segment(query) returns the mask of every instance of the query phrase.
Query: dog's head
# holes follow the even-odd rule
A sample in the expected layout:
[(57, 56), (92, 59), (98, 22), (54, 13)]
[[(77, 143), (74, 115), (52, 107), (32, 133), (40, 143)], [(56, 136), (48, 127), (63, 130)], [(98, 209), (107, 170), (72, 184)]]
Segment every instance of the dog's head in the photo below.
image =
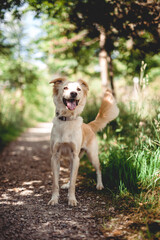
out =
[(70, 82), (68, 81), (64, 78), (58, 78), (53, 80), (49, 83), (53, 83), (54, 84), (53, 88), (53, 92), (54, 102), (59, 111), (64, 110), (65, 108), (66, 114), (76, 112), (74, 113), (79, 114), (82, 112), (85, 105), (87, 93), (89, 89), (87, 83), (83, 80), (79, 80), (76, 82)]

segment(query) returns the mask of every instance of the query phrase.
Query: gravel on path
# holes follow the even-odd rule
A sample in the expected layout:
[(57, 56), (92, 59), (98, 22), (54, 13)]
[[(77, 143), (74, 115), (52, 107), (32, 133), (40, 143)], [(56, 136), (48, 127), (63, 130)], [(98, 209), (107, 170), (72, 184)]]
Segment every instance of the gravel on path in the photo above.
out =
[[(106, 239), (100, 230), (98, 217), (95, 217), (97, 212), (100, 212), (102, 222), (106, 211), (106, 203), (104, 197), (98, 191), (86, 189), (79, 177), (76, 192), (78, 203), (78, 207), (69, 207), (67, 201), (67, 190), (61, 190), (60, 195), (59, 204), (55, 206), (49, 206), (47, 204), (51, 196), (51, 189), (52, 183), (50, 161), (50, 150), (49, 143), (51, 124), (47, 123), (40, 123), (37, 127), (29, 129), (24, 133), (15, 141), (9, 144), (0, 155), (0, 240), (23, 240), (71, 239)], [(60, 184), (64, 183), (67, 181), (69, 173), (67, 168), (61, 166)]]

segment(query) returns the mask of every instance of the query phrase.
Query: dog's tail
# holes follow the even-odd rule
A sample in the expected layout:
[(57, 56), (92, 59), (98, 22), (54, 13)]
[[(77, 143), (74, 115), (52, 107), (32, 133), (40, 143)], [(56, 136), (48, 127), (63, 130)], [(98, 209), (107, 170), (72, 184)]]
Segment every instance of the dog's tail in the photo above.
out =
[(110, 90), (106, 90), (106, 91), (102, 100), (101, 106), (95, 120), (91, 122), (88, 124), (95, 133), (103, 129), (107, 124), (108, 123), (113, 120), (118, 116), (119, 112), (119, 110), (116, 103), (115, 99), (112, 94)]

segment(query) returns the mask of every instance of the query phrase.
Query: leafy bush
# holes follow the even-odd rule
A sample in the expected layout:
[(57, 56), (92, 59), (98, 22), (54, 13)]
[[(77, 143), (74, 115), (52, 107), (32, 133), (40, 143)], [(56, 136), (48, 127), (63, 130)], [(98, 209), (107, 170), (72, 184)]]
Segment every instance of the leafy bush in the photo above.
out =
[(88, 100), (85, 107), (83, 113), (82, 111), (82, 116), (84, 123), (87, 123), (94, 120), (98, 112), (99, 108), (99, 103), (97, 103), (96, 97), (92, 94)]
[(106, 182), (109, 187), (118, 187), (120, 188), (122, 184), (130, 191), (134, 192), (141, 188), (146, 188), (152, 185), (159, 184), (155, 179), (157, 175), (160, 168), (160, 163), (159, 159), (160, 153), (160, 144), (159, 146), (160, 139), (159, 134), (160, 128), (158, 119), (157, 119), (159, 115), (152, 116), (152, 119), (142, 118), (140, 112), (134, 111), (137, 109), (129, 109), (124, 111), (124, 105), (121, 105), (120, 115), (117, 120), (117, 127), (116, 132), (112, 127), (112, 125), (108, 126), (103, 132), (103, 136), (105, 136), (104, 133), (107, 133), (107, 139), (102, 138), (101, 146), (101, 150), (100, 157), (102, 165), (104, 181)]
[(0, 101), (0, 148), (2, 148), (5, 144), (6, 143), (12, 140), (16, 137), (17, 137), (24, 124), (23, 125), (23, 120), (24, 104), (22, 99), (20, 95), (21, 94), (19, 91), (15, 91), (1, 90)]
[[(157, 186), (160, 182), (160, 145), (160, 126), (159, 122), (160, 118), (160, 114), (159, 101), (157, 100), (151, 103), (154, 107), (153, 116), (145, 114), (143, 110), (148, 108), (143, 105), (143, 109), (138, 105), (140, 104), (133, 103), (128, 106), (121, 103), (119, 106), (120, 110), (120, 114), (118, 118), (107, 126), (103, 131), (98, 134), (100, 145), (99, 155), (102, 168), (103, 181), (106, 187), (110, 189), (122, 192), (123, 191), (129, 191), (134, 193)], [(97, 108), (93, 111), (94, 107), (88, 105), (89, 110), (87, 119), (87, 111), (85, 111), (85, 119), (93, 120), (98, 110)], [(93, 176), (92, 170), (88, 167), (89, 176)]]
[[(0, 97), (0, 147), (1, 149), (10, 141), (17, 137), (24, 128), (34, 124), (38, 121), (51, 121), (54, 114), (54, 108), (52, 100), (52, 90), (47, 81), (43, 77), (43, 80), (39, 82), (35, 82), (26, 86), (25, 88), (8, 88), (3, 84), (1, 84)], [(41, 77), (38, 78), (41, 79)]]

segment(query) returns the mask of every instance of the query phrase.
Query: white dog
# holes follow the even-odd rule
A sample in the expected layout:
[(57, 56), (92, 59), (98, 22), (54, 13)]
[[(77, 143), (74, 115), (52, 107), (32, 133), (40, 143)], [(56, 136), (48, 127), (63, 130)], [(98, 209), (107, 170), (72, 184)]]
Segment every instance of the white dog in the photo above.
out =
[(53, 97), (56, 108), (56, 115), (53, 121), (53, 126), (51, 134), (51, 154), (52, 152), (51, 164), (53, 175), (53, 188), (52, 197), (48, 204), (54, 205), (58, 203), (59, 193), (59, 178), (60, 160), (69, 159), (71, 167), (70, 182), (62, 187), (64, 188), (68, 186), (68, 204), (72, 206), (77, 206), (77, 201), (75, 195), (75, 187), (78, 170), (79, 166), (80, 158), (85, 151), (89, 159), (95, 168), (97, 176), (97, 184), (96, 188), (99, 190), (103, 189), (103, 185), (102, 181), (100, 165), (98, 155), (98, 144), (96, 138), (95, 133), (105, 127), (107, 123), (113, 120), (118, 116), (119, 110), (117, 106), (114, 98), (108, 89), (105, 94), (98, 114), (95, 120), (88, 124), (84, 124), (82, 117), (80, 117), (86, 102), (87, 93), (89, 89), (87, 84), (84, 80), (79, 80), (76, 82), (70, 82), (63, 78), (57, 78), (50, 82), (54, 84), (53, 87)]

